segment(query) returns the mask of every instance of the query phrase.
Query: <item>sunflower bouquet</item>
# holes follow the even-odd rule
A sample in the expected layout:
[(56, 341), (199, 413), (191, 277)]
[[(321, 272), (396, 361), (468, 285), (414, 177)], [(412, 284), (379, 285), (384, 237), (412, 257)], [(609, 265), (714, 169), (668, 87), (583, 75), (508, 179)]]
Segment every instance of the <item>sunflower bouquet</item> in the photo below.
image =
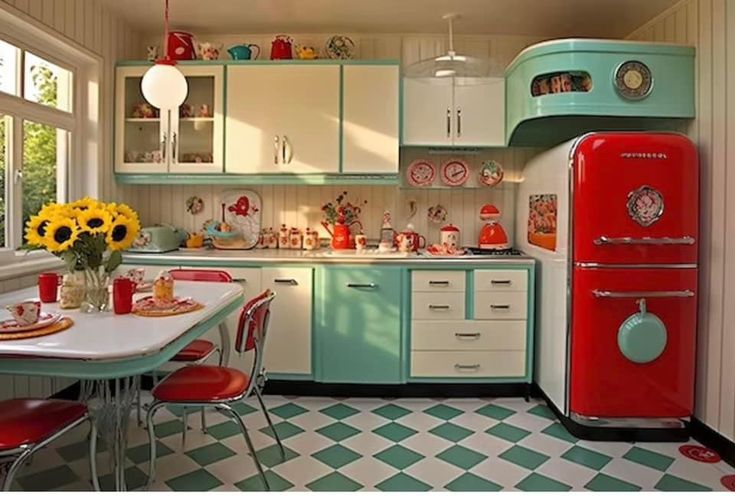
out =
[(67, 204), (47, 204), (36, 215), (31, 217), (26, 226), (26, 240), (28, 249), (43, 249), (61, 258), (65, 263), (70, 273), (83, 272), (86, 286), (85, 303), (101, 311), (108, 303), (108, 294), (107, 285), (109, 276), (122, 262), (121, 250), (125, 250), (131, 246), (140, 229), (138, 214), (126, 204), (105, 203), (89, 198), (84, 198)]

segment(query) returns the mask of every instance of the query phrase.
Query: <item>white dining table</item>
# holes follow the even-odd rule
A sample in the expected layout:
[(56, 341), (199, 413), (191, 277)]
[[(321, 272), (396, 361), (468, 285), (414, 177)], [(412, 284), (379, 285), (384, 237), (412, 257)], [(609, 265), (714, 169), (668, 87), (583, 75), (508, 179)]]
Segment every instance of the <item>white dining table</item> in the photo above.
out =
[[(0, 374), (9, 374), (74, 378), (82, 380), (84, 399), (89, 403), (101, 434), (110, 445), (116, 490), (126, 490), (124, 470), (128, 426), (132, 404), (136, 399), (141, 374), (158, 369), (188, 344), (213, 328), (219, 327), (225, 361), (229, 352), (229, 335), (224, 321), (228, 316), (243, 307), (244, 299), (241, 285), (233, 283), (191, 282), (176, 281), (176, 296), (192, 298), (204, 306), (199, 310), (181, 315), (162, 317), (144, 317), (133, 314), (117, 315), (112, 312), (84, 313), (77, 310), (62, 310), (55, 304), (42, 304), (42, 312), (59, 312), (74, 321), (73, 326), (65, 331), (41, 337), (16, 340), (0, 340)], [(5, 306), (27, 300), (37, 300), (38, 292), (36, 286), (0, 295), (0, 321), (11, 317)], [(145, 293), (137, 294), (136, 298), (146, 297)]]

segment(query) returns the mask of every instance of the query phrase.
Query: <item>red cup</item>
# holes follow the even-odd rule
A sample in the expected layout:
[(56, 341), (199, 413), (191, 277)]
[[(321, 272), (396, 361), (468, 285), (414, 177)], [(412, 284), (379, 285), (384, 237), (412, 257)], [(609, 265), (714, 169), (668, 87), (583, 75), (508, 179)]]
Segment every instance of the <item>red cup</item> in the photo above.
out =
[(58, 288), (62, 281), (62, 277), (58, 274), (54, 273), (41, 273), (38, 278), (39, 296), (41, 302), (46, 303), (53, 303), (57, 301), (58, 297)]
[(133, 296), (137, 285), (131, 280), (127, 278), (118, 278), (113, 281), (113, 305), (115, 314), (127, 314), (131, 313), (133, 304)]

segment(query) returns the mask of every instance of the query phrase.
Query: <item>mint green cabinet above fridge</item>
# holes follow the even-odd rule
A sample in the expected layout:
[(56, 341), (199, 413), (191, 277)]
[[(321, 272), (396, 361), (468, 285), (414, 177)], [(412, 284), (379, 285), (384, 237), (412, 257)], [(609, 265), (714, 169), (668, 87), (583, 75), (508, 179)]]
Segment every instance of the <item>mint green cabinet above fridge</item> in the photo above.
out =
[(315, 296), (315, 321), (316, 357), (315, 380), (319, 382), (340, 383), (396, 384), (402, 382), (402, 290), (404, 270), (396, 267), (377, 268), (373, 267), (349, 266), (331, 267), (318, 267)]

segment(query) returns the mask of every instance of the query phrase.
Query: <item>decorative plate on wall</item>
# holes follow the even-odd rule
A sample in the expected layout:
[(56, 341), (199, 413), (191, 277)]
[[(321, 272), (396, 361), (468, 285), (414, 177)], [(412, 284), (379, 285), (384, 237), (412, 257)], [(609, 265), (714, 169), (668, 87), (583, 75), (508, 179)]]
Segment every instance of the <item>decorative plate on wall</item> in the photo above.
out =
[(436, 175), (436, 166), (432, 163), (422, 158), (411, 163), (406, 170), (406, 177), (407, 181), (411, 186), (416, 187), (430, 186), (432, 185)]
[(493, 160), (484, 160), (479, 173), (479, 183), (491, 187), (498, 185), (503, 180), (504, 172), (501, 164)]
[(451, 159), (443, 164), (441, 171), (441, 179), (444, 184), (454, 187), (463, 185), (468, 179), (470, 170), (468, 164), (464, 161), (460, 159)]
[(247, 246), (243, 249), (256, 247), (259, 238), (261, 226), (261, 211), (262, 205), (260, 196), (256, 192), (249, 190), (233, 190), (223, 192), (220, 201), (223, 208), (223, 221), (230, 225), (232, 229), (240, 232)]

